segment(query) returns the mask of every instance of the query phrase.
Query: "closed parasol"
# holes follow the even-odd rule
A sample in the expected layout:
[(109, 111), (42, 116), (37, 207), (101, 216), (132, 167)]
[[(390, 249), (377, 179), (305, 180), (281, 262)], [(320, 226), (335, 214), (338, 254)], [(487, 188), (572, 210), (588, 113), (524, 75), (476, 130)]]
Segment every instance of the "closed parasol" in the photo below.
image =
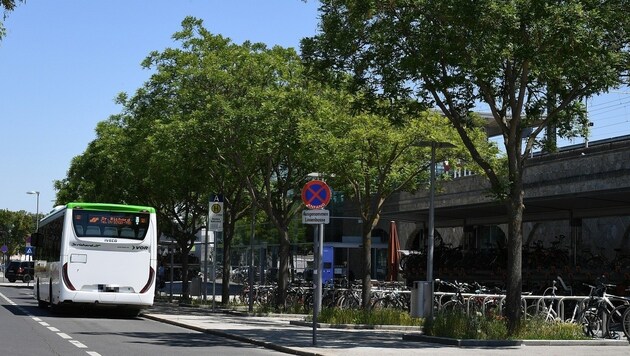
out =
[(395, 221), (390, 221), (390, 226), (388, 246), (387, 261), (387, 274), (386, 281), (394, 281), (398, 280), (399, 267), (400, 261), (400, 244), (398, 236), (397, 229)]

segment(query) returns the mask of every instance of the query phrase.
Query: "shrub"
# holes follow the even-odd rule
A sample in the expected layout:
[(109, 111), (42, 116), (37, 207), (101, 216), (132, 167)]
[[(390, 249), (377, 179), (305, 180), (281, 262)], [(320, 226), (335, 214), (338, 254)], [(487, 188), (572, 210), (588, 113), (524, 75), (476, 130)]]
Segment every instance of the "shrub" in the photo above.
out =
[(437, 336), (461, 339), (481, 339), (485, 340), (492, 339), (507, 339), (507, 325), (501, 317), (476, 315), (470, 316), (457, 311), (443, 311), (436, 314), (433, 320), (426, 323), (424, 330), (425, 334), (433, 336)]
[(396, 309), (388, 309), (390, 308), (367, 310), (357, 309), (323, 308), (318, 317), (318, 322), (333, 324), (354, 324), (377, 325), (391, 325), (414, 326), (422, 326), (422, 319), (416, 318), (411, 318), (408, 312)]
[(464, 313), (456, 311), (442, 311), (437, 313), (432, 321), (428, 321), (425, 325), (424, 331), (426, 335), (463, 339), (499, 340), (512, 339), (561, 340), (574, 340), (587, 339), (582, 330), (581, 326), (574, 323), (552, 322), (548, 322), (541, 318), (528, 319), (523, 321), (516, 335), (508, 336), (506, 320), (503, 317), (495, 315), (484, 316), (480, 314), (469, 316)]

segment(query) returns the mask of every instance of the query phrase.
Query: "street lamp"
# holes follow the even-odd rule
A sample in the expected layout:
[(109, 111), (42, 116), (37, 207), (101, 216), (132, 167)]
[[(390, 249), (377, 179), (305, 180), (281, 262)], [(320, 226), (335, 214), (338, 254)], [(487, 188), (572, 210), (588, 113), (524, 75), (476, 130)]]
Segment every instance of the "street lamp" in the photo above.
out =
[(37, 196), (36, 203), (36, 230), (34, 231), (37, 231), (39, 226), (39, 198), (40, 192), (38, 191), (28, 191), (27, 194), (34, 194)]
[[(448, 142), (430, 141), (420, 141), (414, 144), (414, 146), (423, 147), (431, 147), (430, 176), (429, 199), (429, 206), (427, 246), (427, 281), (430, 287), (430, 297), (429, 301), (433, 303), (434, 296), (433, 275), (434, 234), (434, 211), (435, 179), (436, 172), (435, 171), (435, 157), (437, 148), (452, 148), (456, 146)], [(428, 314), (425, 318), (432, 319), (433, 313), (433, 305), (427, 310)]]

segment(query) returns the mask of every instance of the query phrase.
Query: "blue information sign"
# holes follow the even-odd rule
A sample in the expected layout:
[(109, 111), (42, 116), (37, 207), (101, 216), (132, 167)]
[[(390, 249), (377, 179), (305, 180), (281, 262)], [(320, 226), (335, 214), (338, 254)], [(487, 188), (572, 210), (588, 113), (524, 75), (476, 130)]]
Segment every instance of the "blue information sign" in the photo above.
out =
[(33, 255), (33, 253), (35, 249), (35, 247), (31, 246), (29, 246), (25, 248), (25, 254), (28, 255)]

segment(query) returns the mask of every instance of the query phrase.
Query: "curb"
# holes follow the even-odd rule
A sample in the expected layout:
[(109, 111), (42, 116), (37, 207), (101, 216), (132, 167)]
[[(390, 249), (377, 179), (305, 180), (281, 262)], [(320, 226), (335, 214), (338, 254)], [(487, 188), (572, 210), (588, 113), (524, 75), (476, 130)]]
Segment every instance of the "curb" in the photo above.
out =
[[(394, 331), (415, 331), (420, 332), (421, 328), (417, 326), (409, 326), (387, 325), (377, 325), (355, 324), (339, 324), (317, 323), (317, 328), (343, 329), (354, 330), (371, 330)], [(299, 326), (312, 327), (314, 323), (303, 321), (295, 321), (293, 320), (288, 322), (291, 325)]]
[(217, 330), (198, 327), (172, 320), (165, 319), (151, 314), (143, 314), (142, 317), (156, 321), (163, 322), (169, 324), (204, 333), (251, 344), (263, 347), (269, 349), (289, 354), (303, 356), (323, 356), (322, 354), (290, 348), (288, 347), (250, 338), (232, 334)]
[(459, 339), (431, 336), (416, 334), (403, 334), (403, 340), (409, 341), (424, 342), (454, 346), (462, 348), (467, 347), (510, 347), (533, 346), (626, 346), (630, 343), (626, 340), (594, 339), (592, 340), (487, 340), (465, 339)]

